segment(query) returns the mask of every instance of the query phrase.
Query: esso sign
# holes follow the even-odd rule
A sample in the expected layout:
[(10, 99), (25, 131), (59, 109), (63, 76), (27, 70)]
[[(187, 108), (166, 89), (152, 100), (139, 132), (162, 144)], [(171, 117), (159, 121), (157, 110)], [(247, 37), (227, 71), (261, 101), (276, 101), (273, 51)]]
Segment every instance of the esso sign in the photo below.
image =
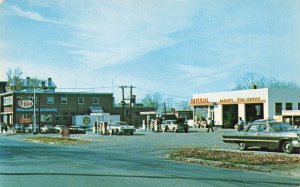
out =
[(18, 105), (22, 108), (31, 108), (33, 105), (33, 101), (30, 99), (22, 99), (18, 101)]

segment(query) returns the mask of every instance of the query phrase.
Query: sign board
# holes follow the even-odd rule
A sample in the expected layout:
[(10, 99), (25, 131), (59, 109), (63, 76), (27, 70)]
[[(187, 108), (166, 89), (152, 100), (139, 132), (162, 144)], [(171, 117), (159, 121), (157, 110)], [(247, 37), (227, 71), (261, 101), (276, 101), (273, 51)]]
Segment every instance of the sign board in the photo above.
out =
[(22, 108), (26, 108), (25, 109), (33, 107), (34, 102), (30, 99), (24, 98), (26, 99), (21, 99), (18, 101), (18, 105)]
[(20, 123), (31, 123), (31, 119), (29, 118), (20, 118)]

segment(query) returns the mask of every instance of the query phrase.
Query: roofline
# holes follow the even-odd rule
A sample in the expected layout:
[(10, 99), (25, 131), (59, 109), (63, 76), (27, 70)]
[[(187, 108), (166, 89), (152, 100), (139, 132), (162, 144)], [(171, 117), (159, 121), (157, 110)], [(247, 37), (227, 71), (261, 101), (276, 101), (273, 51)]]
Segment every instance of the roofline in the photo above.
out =
[[(48, 91), (42, 92), (44, 91), (36, 91), (35, 93), (40, 94), (65, 94), (80, 95), (78, 94), (85, 95), (91, 95), (95, 94), (100, 95), (113, 95), (113, 93), (107, 93), (91, 92), (60, 92)], [(4, 95), (18, 93), (16, 94), (21, 93), (34, 93), (33, 91), (11, 91), (7, 92), (0, 94), (1, 96)]]

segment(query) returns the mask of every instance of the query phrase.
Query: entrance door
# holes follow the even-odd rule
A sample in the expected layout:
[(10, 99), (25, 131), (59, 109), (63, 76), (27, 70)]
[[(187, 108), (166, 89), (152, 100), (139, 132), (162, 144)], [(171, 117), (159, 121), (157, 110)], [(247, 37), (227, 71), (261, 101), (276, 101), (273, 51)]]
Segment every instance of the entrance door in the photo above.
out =
[(234, 128), (234, 125), (238, 123), (238, 105), (223, 105), (223, 128)]
[(246, 116), (246, 122), (253, 122), (255, 120), (260, 119), (264, 119), (264, 114), (263, 103), (258, 103), (254, 104), (245, 104)]

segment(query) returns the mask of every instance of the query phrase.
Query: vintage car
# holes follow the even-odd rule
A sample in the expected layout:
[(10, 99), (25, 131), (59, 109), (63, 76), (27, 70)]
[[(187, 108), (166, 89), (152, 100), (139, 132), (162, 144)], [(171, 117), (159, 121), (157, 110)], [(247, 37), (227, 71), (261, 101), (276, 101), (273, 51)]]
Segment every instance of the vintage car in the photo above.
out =
[(58, 130), (52, 125), (44, 125), (44, 126), (40, 128), (41, 133), (57, 133), (60, 131)]
[(86, 131), (80, 126), (69, 126), (68, 129), (68, 133), (71, 134), (86, 134)]
[(108, 125), (107, 129), (110, 135), (112, 135), (117, 134), (115, 135), (124, 134), (128, 134), (133, 135), (133, 134), (136, 130), (133, 126), (129, 126), (127, 122), (123, 121), (117, 121), (113, 123), (109, 125)]
[(164, 132), (168, 131), (172, 131), (176, 132), (176, 133), (180, 131), (184, 131), (184, 132), (188, 133), (189, 126), (185, 121), (185, 119), (181, 118), (177, 118), (179, 119), (169, 120), (163, 120), (161, 126), (162, 131)]
[(264, 150), (268, 148), (277, 148), (281, 150), (286, 153), (292, 153), (296, 150), (300, 148), (300, 131), (295, 129), (289, 124), (281, 122), (275, 122), (267, 120), (266, 121), (260, 120), (249, 124), (245, 128), (243, 132), (238, 132), (231, 134), (225, 134), (221, 137), (223, 137), (223, 142), (228, 143), (238, 143), (240, 150), (245, 150), (250, 147), (259, 147)]

